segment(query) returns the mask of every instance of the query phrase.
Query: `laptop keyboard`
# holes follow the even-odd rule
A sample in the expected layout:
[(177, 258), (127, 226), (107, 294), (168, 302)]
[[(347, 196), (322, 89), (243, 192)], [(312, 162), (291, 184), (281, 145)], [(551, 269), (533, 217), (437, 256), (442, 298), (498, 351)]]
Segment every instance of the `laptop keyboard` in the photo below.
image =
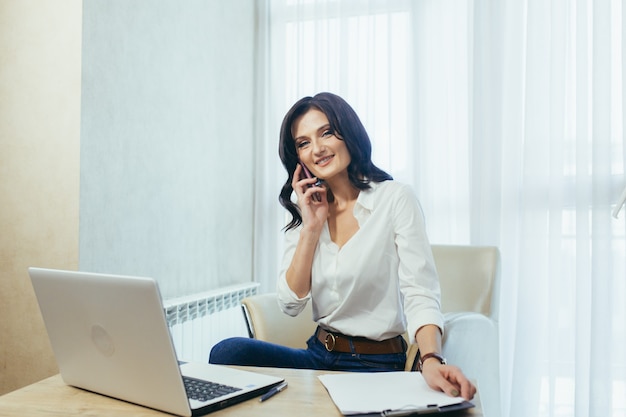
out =
[(208, 381), (187, 377), (183, 377), (183, 379), (188, 398), (199, 401), (206, 401), (220, 397), (224, 395), (238, 391), (242, 389)]

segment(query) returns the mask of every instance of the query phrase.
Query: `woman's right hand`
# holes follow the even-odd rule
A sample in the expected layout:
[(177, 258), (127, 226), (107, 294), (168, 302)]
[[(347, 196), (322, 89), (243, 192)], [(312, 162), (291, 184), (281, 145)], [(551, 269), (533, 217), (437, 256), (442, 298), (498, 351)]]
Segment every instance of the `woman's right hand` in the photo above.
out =
[(326, 190), (324, 186), (315, 186), (317, 178), (308, 178), (300, 179), (303, 173), (302, 167), (297, 163), (292, 182), (292, 187), (296, 194), (299, 208), (301, 212), (303, 228), (309, 228), (315, 231), (320, 231), (327, 219), (328, 213), (328, 203)]
[[(315, 186), (316, 178), (308, 178), (300, 179), (302, 175), (302, 168), (299, 163), (296, 168), (292, 182), (292, 187), (296, 194), (302, 218), (302, 228), (299, 234), (299, 239), (290, 265), (286, 272), (286, 281), (291, 290), (300, 298), (304, 297), (311, 291), (311, 274), (313, 258), (323, 226), (327, 220), (328, 212), (328, 203), (325, 187)], [(314, 198), (315, 193), (319, 193), (319, 198)]]

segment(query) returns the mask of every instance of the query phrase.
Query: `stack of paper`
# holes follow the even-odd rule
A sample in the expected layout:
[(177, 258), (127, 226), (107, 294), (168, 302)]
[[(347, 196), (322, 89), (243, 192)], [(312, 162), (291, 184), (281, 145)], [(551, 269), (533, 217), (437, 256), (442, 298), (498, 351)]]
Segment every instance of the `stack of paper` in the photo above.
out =
[(319, 377), (338, 409), (345, 415), (376, 413), (381, 413), (386, 410), (412, 410), (430, 407), (441, 407), (464, 402), (463, 397), (451, 397), (441, 392), (431, 389), (426, 383), (421, 373), (417, 372), (378, 372), (370, 373), (352, 372), (339, 374), (324, 374)]

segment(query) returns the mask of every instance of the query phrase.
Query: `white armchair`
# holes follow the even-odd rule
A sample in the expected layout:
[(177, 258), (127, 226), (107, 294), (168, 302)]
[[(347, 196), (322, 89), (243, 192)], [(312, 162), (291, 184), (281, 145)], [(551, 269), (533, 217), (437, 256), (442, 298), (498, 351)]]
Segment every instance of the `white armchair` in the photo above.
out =
[[(445, 328), (443, 340), (443, 354), (451, 363), (460, 367), (468, 377), (476, 381), (479, 389), (484, 415), (488, 417), (498, 417), (500, 412), (499, 344), (498, 313), (500, 258), (499, 250), (495, 247), (474, 246), (432, 245), (433, 253), (440, 280), (442, 309), (445, 319)], [(248, 297), (241, 302), (250, 337), (297, 348), (306, 348), (306, 341), (314, 332), (316, 325), (311, 319), (312, 313), (310, 304), (295, 318), (281, 312), (278, 306), (275, 292)], [(406, 370), (412, 369), (417, 348), (414, 344), (408, 353)]]
[(468, 377), (476, 381), (479, 389), (483, 412), (486, 417), (497, 417), (501, 416), (500, 399), (499, 334), (499, 302), (500, 254), (497, 247), (433, 245), (433, 252), (440, 280), (442, 297), (442, 309), (445, 319), (445, 328), (443, 342), (443, 353), (450, 363), (459, 366)]

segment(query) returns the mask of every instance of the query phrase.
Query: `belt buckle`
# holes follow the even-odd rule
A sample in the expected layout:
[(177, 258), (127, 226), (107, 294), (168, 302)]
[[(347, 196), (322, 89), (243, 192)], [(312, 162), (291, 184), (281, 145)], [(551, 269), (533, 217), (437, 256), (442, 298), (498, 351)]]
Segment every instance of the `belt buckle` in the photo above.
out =
[[(331, 352), (334, 348), (336, 343), (336, 339), (335, 335), (331, 333), (327, 333), (326, 337), (325, 338), (324, 345), (327, 351)], [(329, 337), (332, 344), (333, 345), (329, 347)]]

